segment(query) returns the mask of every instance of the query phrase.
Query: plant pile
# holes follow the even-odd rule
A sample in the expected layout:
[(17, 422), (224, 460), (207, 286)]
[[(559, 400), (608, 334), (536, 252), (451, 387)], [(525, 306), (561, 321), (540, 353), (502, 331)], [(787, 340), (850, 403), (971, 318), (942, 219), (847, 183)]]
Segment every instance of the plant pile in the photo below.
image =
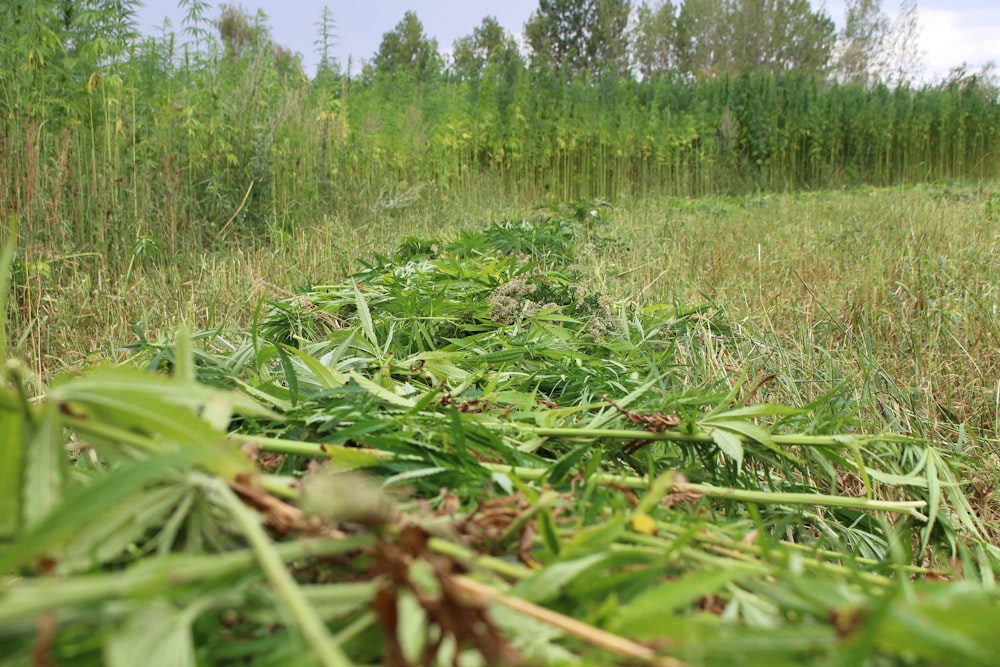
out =
[(842, 387), (801, 406), (768, 402), (760, 385), (735, 370), (724, 383), (709, 378), (701, 361), (720, 347), (749, 344), (715, 307), (641, 306), (606, 295), (574, 266), (580, 252), (598, 253), (617, 242), (594, 231), (599, 210), (557, 210), (448, 239), (408, 239), (394, 256), (377, 256), (350, 278), (260, 308), (251, 332), (179, 332), (173, 341), (139, 341), (131, 365), (66, 376), (35, 397), (18, 364), (9, 362), (0, 403), (0, 537), (9, 540), (0, 559), (0, 664), (354, 664), (944, 665), (993, 665), (995, 629), (1000, 618), (993, 580), (1000, 564), (984, 495), (977, 493), (955, 448), (862, 423)]

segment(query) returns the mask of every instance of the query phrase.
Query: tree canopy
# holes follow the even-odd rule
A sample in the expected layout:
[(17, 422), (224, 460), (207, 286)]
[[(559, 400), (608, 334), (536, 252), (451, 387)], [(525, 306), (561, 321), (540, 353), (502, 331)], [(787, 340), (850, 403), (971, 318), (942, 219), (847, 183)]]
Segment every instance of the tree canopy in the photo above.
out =
[[(550, 68), (567, 81), (579, 75), (633, 75), (642, 78), (667, 75), (696, 79), (749, 72), (799, 72), (869, 85), (877, 81), (893, 85), (912, 81), (920, 69), (916, 1), (904, 0), (894, 22), (883, 11), (882, 0), (846, 0), (846, 22), (840, 32), (824, 6), (814, 8), (810, 0), (644, 0), (636, 6), (629, 0), (541, 0), (524, 26), (523, 40), (532, 66)], [(493, 17), (488, 15), (473, 32), (454, 41), (448, 71), (459, 80), (478, 79), (490, 63), (509, 73), (525, 66), (517, 40)], [(394, 30), (385, 34), (373, 62), (377, 71), (394, 73), (404, 68), (424, 76), (443, 67), (436, 40), (428, 37), (415, 13), (407, 12)]]
[(480, 26), (476, 27), (471, 35), (459, 38), (453, 43), (451, 70), (460, 80), (474, 80), (480, 78), (488, 65), (496, 65), (506, 72), (523, 66), (523, 60), (520, 54), (517, 43), (513, 36), (503, 28), (495, 17), (486, 16)]
[(539, 6), (525, 25), (525, 34), (534, 62), (550, 66), (570, 78), (581, 72), (611, 71), (621, 73), (627, 71), (629, 64), (628, 23), (631, 10), (631, 0), (539, 0)]
[(376, 70), (380, 72), (395, 73), (404, 69), (416, 73), (421, 78), (440, 72), (442, 63), (438, 48), (437, 40), (426, 35), (422, 24), (415, 12), (407, 11), (402, 19), (392, 31), (384, 34), (374, 60)]

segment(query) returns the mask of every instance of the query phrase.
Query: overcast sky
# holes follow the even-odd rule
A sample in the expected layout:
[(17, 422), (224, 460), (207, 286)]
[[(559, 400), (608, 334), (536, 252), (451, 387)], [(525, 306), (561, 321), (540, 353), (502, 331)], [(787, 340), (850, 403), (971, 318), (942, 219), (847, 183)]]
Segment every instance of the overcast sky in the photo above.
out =
[[(314, 49), (318, 33), (316, 25), (320, 19), (324, 5), (330, 7), (336, 24), (337, 45), (333, 54), (345, 68), (350, 57), (355, 65), (374, 56), (383, 34), (393, 29), (407, 10), (415, 11), (429, 35), (436, 38), (442, 51), (447, 53), (455, 39), (471, 33), (484, 16), (491, 15), (516, 36), (521, 34), (525, 22), (538, 5), (537, 0), (352, 0), (229, 0), (252, 12), (261, 9), (267, 15), (275, 41), (301, 54), (308, 73), (313, 74), (318, 57)], [(1000, 62), (1000, 0), (917, 0), (921, 21), (921, 44), (929, 78), (938, 79), (951, 68), (967, 61), (975, 70), (988, 61)], [(145, 0), (138, 13), (140, 26), (144, 31), (155, 34), (165, 19), (169, 19), (176, 30), (180, 29), (183, 13), (176, 0)], [(844, 19), (843, 0), (829, 0), (826, 4), (829, 13), (840, 26)], [(883, 0), (890, 18), (894, 17), (898, 0)], [(217, 9), (209, 13), (214, 18), (219, 14)]]

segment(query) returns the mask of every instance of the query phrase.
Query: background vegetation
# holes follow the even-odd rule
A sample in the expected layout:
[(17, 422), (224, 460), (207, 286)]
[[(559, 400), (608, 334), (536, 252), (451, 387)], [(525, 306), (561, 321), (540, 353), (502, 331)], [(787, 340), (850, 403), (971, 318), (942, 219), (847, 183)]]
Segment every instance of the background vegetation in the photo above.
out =
[[(897, 60), (867, 44), (864, 59), (846, 36), (839, 42), (846, 52), (835, 61), (833, 28), (801, 3), (788, 4), (800, 21), (819, 21), (823, 29), (814, 42), (762, 35), (762, 43), (789, 45), (769, 55), (729, 54), (720, 66), (696, 66), (678, 45), (708, 40), (690, 35), (696, 2), (685, 3), (675, 17), (669, 5), (639, 8), (635, 39), (619, 25), (628, 3), (618, 3), (613, 20), (587, 3), (543, 3), (527, 26), (534, 50), (526, 59), (491, 18), (458, 44), (448, 66), (411, 12), (387, 35), (371, 63), (347, 73), (325, 55), (314, 79), (304, 77), (296, 58), (269, 38), (266, 19), (229, 6), (218, 19), (206, 16), (207, 3), (191, 1), (181, 32), (138, 40), (127, 2), (58, 2), (19, 0), (1, 9), (5, 35), (0, 90), (4, 170), (0, 188), (5, 216), (21, 218), (26, 239), (70, 254), (96, 252), (117, 264), (176, 249), (185, 242), (208, 245), (229, 239), (263, 240), (331, 216), (397, 208), (432, 190), (441, 199), (488, 184), (527, 201), (653, 195), (690, 196), (995, 177), (999, 103), (987, 79), (961, 73), (937, 85), (893, 84), (869, 63)], [(336, 28), (329, 13), (321, 21), (320, 54), (328, 54)], [(715, 35), (717, 59), (730, 42), (747, 43), (748, 36)], [(604, 29), (618, 35), (613, 53), (596, 52), (589, 45), (606, 44)], [(741, 4), (707, 4), (704, 12), (748, 12)], [(557, 35), (577, 35), (578, 43), (561, 43)], [(719, 25), (741, 25), (735, 14)], [(814, 49), (800, 58), (788, 49)]]

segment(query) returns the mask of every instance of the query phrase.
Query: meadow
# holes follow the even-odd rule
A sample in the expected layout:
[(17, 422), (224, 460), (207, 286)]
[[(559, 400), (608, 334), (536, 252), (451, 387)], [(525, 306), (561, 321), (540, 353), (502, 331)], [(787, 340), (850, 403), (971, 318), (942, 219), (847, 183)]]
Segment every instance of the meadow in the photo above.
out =
[[(26, 365), (8, 364), (7, 375), (29, 403), (7, 393), (8, 434), (26, 438), (22, 510), (28, 517), (3, 565), (54, 562), (54, 573), (8, 581), (1, 624), (14, 664), (40, 649), (68, 664), (126, 664), (142, 651), (162, 651), (164, 664), (217, 664), (309, 654), (322, 664), (362, 664), (378, 658), (376, 635), (389, 637), (390, 660), (444, 659), (463, 648), (470, 661), (604, 664), (610, 657), (654, 664), (844, 664), (949, 664), (957, 644), (963, 664), (990, 664), (994, 615), (996, 420), (996, 194), (988, 184), (857, 189), (816, 193), (527, 205), (484, 186), (467, 201), (419, 197), (387, 220), (356, 226), (327, 220), (282, 242), (185, 253), (132, 266), (125, 276), (75, 257), (34, 272), (14, 291), (10, 346)], [(494, 601), (492, 614), (463, 626), (469, 596)], [(307, 462), (330, 459), (334, 470), (363, 469), (383, 481), (380, 487)], [(939, 633), (914, 648), (912, 637), (929, 624)], [(76, 464), (63, 469), (64, 429)], [(262, 530), (240, 500), (262, 514)]]
[(993, 665), (998, 622), (997, 430), (1000, 423), (998, 100), (975, 76), (916, 89), (836, 84), (791, 73), (693, 80), (561, 79), (543, 68), (488, 70), (481, 80), (330, 71), (310, 81), (268, 47), (221, 53), (195, 15), (195, 42), (106, 40), (124, 50), (87, 62), (87, 52), (0, 52), (18, 67), (0, 68), (3, 246), (0, 262), (4, 383), (0, 403), (0, 665), (479, 664), (818, 665)]
[[(615, 241), (577, 259), (588, 283), (642, 305), (709, 306), (758, 339), (757, 351), (749, 347), (711, 378), (717, 381), (734, 372), (785, 377), (784, 367), (801, 376), (806, 368), (818, 387), (848, 379), (860, 391), (859, 402), (871, 408), (876, 395), (891, 395), (901, 409), (892, 424), (904, 430), (964, 424), (992, 438), (998, 425), (997, 309), (996, 222), (1000, 216), (1000, 188), (988, 182), (977, 186), (957, 184), (844, 189), (810, 193), (693, 198), (649, 197), (619, 201), (579, 200), (576, 209), (601, 212), (600, 234)], [(108, 268), (94, 255), (54, 256), (41, 248), (20, 258), (12, 343), (39, 378), (102, 359), (125, 359), (134, 341), (165, 341), (182, 322), (202, 330), (249, 329), (257, 302), (288, 297), (315, 284), (344, 278), (375, 253), (389, 254), (408, 236), (454, 235), (504, 221), (530, 220), (546, 207), (508, 193), (494, 181), (485, 180), (479, 188), (442, 197), (432, 189), (388, 214), (377, 206), (364, 217), (326, 218), (267, 243), (224, 245), (207, 251), (179, 248), (172, 254)], [(910, 423), (909, 415), (919, 415), (918, 427)]]

